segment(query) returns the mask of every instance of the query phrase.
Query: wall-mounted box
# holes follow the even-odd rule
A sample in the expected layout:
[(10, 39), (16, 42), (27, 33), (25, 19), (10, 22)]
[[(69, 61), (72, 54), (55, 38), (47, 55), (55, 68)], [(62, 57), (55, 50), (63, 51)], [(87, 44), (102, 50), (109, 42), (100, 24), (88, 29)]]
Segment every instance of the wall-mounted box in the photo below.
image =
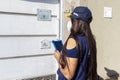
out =
[(41, 9), (37, 9), (37, 17), (38, 21), (51, 21), (51, 15), (52, 17), (51, 12), (53, 11), (49, 10)]

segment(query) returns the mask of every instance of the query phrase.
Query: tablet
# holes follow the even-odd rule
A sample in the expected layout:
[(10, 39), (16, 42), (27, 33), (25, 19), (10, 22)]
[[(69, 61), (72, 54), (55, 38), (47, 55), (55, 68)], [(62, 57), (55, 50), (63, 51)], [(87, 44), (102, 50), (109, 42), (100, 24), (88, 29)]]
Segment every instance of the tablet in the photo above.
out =
[(62, 40), (52, 40), (52, 43), (56, 51), (57, 49), (60, 53), (62, 51), (63, 45)]

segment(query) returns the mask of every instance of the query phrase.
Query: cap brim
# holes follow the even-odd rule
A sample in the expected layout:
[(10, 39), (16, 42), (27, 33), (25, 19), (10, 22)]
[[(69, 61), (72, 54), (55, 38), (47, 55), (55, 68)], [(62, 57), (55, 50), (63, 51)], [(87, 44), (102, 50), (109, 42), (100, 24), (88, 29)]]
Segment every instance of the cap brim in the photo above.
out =
[(71, 16), (70, 12), (69, 14), (68, 12), (66, 15), (65, 13), (65, 17), (70, 18)]
[(79, 19), (79, 16), (76, 16), (69, 13), (65, 14), (65, 17), (75, 19)]

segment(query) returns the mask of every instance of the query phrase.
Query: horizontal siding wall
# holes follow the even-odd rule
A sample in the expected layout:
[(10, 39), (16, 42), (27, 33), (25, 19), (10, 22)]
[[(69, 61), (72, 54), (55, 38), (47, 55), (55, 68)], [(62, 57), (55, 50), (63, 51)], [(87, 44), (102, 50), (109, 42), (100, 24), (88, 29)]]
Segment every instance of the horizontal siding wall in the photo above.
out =
[[(56, 74), (57, 66), (56, 62), (53, 56), (53, 51), (54, 51), (53, 47), (51, 43), (51, 40), (56, 39), (58, 38), (60, 26), (60, 14), (60, 4), (58, 0), (50, 0), (52, 1), (47, 0), (43, 1), (44, 0), (4, 0), (0, 1), (0, 80), (17, 80), (30, 78), (35, 77), (43, 76), (47, 75)], [(50, 21), (38, 21), (37, 18), (37, 9), (44, 9), (51, 10), (52, 12), (52, 20)], [(42, 43), (43, 41), (47, 41), (49, 45), (49, 48), (40, 48), (42, 47)]]
[(58, 66), (54, 63), (56, 63), (55, 60), (52, 55), (51, 56), (39, 57), (23, 58), (16, 59), (0, 60), (0, 80), (14, 80), (18, 79), (21, 80), (19, 79), (29, 78), (43, 76), (51, 74), (55, 74), (56, 72), (57, 67), (55, 66)]

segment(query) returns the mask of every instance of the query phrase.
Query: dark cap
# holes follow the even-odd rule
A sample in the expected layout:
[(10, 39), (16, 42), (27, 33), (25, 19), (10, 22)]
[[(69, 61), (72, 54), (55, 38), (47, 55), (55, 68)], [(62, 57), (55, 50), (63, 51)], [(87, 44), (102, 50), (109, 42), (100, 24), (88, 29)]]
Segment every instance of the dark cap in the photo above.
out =
[(87, 7), (81, 6), (79, 6), (75, 8), (71, 14), (71, 18), (74, 19), (81, 19), (82, 20), (90, 23), (89, 19), (92, 18), (92, 14), (89, 8)]

